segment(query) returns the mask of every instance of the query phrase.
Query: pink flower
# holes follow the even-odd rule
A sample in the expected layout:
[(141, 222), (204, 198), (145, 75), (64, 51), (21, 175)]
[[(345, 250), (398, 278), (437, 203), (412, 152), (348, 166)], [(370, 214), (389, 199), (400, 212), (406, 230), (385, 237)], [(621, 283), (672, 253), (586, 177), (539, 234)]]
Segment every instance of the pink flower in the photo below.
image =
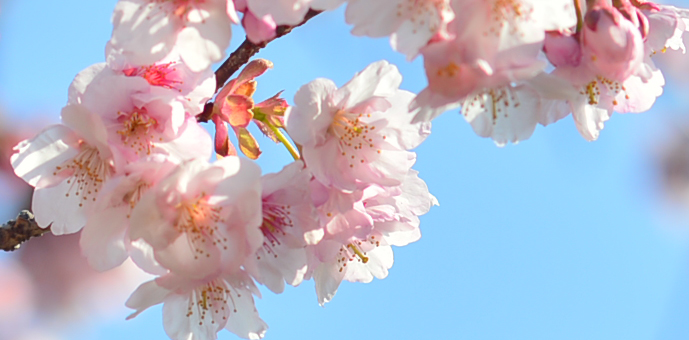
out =
[(125, 304), (129, 307), (137, 310), (128, 319), (134, 318), (143, 311), (151, 306), (163, 303), (163, 325), (168, 336), (174, 340), (212, 340), (217, 339), (217, 333), (224, 328), (243, 338), (250, 339), (262, 339), (268, 327), (265, 322), (261, 319), (256, 311), (252, 294), (260, 297), (260, 293), (249, 276), (242, 272), (238, 272), (234, 274), (216, 273), (200, 279), (193, 279), (169, 274), (143, 284), (135, 290)]
[(91, 210), (96, 197), (104, 182), (110, 178), (116, 170), (116, 165), (120, 163), (107, 140), (107, 131), (100, 117), (90, 112), (80, 104), (66, 106), (62, 111), (62, 120), (64, 125), (52, 125), (32, 139), (21, 142), (15, 148), (16, 153), (12, 155), (11, 162), (16, 174), (35, 188), (32, 204), (32, 208), (38, 224), (43, 227), (51, 226), (51, 232), (57, 235), (76, 232), (84, 226), (87, 213)]
[(315, 177), (326, 186), (334, 186), (343, 190), (352, 190), (374, 183), (382, 185), (398, 185), (415, 161), (415, 155), (407, 150), (417, 147), (429, 133), (430, 125), (425, 123), (411, 124), (407, 109), (413, 95), (398, 88), (402, 78), (396, 67), (383, 60), (370, 65), (342, 87), (338, 89), (332, 81), (325, 79), (317, 79), (302, 87), (295, 95), (295, 105), (289, 108), (286, 117), (286, 127), (294, 141), (302, 146), (302, 158)]
[(206, 131), (195, 121), (194, 117), (186, 113), (184, 102), (164, 91), (156, 93), (144, 77), (127, 76), (100, 64), (96, 64), (81, 72), (75, 79), (70, 87), (69, 102), (80, 103), (90, 111), (99, 114), (108, 130), (108, 140), (128, 163), (157, 152), (183, 159), (201, 157), (209, 160), (212, 152), (210, 137)]
[(424, 64), (429, 85), (416, 98), (410, 108), (418, 111), (413, 121), (429, 121), (449, 109), (456, 107), (456, 103), (471, 94), (492, 88), (500, 88), (511, 83), (530, 79), (540, 73), (547, 65), (538, 59), (545, 37), (545, 32), (567, 29), (576, 24), (575, 10), (570, 0), (519, 0), (513, 1), (453, 0), (449, 3), (456, 16), (447, 28), (449, 35), (430, 43), (420, 50), (424, 57)]
[(684, 33), (689, 30), (689, 10), (665, 5), (661, 5), (650, 3), (644, 3), (640, 8), (648, 20), (649, 26), (649, 33), (645, 40), (646, 48), (653, 53), (663, 52), (668, 48), (675, 50), (681, 50), (684, 54), (686, 51), (682, 37)]
[[(157, 157), (149, 157), (127, 165), (121, 172), (110, 179), (99, 192), (93, 210), (89, 213), (86, 224), (81, 234), (80, 245), (83, 254), (93, 268), (99, 271), (105, 271), (121, 265), (129, 257), (130, 249), (134, 253), (133, 258), (135, 263), (150, 263), (152, 261), (136, 255), (141, 253), (137, 251), (142, 245), (135, 246), (131, 244), (128, 231), (131, 213), (144, 193), (173, 170), (176, 164), (158, 154)], [(151, 267), (143, 264), (143, 270)]]
[(422, 50), (426, 73), (429, 83), (427, 87), (420, 92), (410, 105), (410, 109), (416, 111), (413, 122), (429, 121), (446, 111), (457, 106), (458, 102), (464, 100), (468, 95), (492, 88), (497, 88), (505, 86), (513, 82), (530, 79), (541, 73), (546, 65), (543, 61), (534, 58), (541, 46), (527, 45), (519, 45), (504, 51), (497, 57), (492, 65), (482, 59), (477, 59), (471, 56), (475, 52), (467, 45), (461, 44), (457, 41), (448, 40), (430, 44)]
[(347, 5), (346, 16), (346, 22), (353, 25), (352, 34), (359, 36), (381, 37), (390, 36), (391, 43), (394, 49), (406, 55), (409, 59), (413, 59), (418, 53), (420, 48), (424, 46), (437, 34), (445, 33), (447, 23), (454, 19), (454, 12), (450, 9), (449, 0), (404, 0), (384, 1), (350, 0)]
[[(614, 111), (622, 113), (638, 113), (650, 109), (656, 98), (662, 94), (662, 88), (665, 82), (662, 73), (658, 70), (652, 71), (650, 77), (646, 79), (633, 75), (621, 82), (606, 78), (596, 74), (590, 69), (583, 65), (579, 67), (562, 67), (555, 70), (552, 74), (570, 82), (571, 86), (565, 86), (559, 79), (549, 85), (547, 81), (540, 85), (540, 91), (548, 93), (554, 97), (566, 98), (578, 130), (584, 138), (591, 141), (597, 139), (604, 126), (604, 122), (608, 120)], [(563, 117), (562, 111), (553, 116)]]
[(262, 221), (260, 191), (260, 168), (250, 161), (236, 157), (226, 157), (212, 164), (196, 159), (185, 162), (143, 194), (131, 214), (129, 236), (133, 240), (142, 239), (153, 247), (155, 261), (173, 273), (189, 278), (200, 279), (222, 268), (225, 272), (232, 273), (239, 270), (246, 258), (253, 255), (264, 241), (260, 228)]
[[(533, 82), (549, 82), (554, 86), (553, 77), (543, 73), (529, 80), (513, 85), (509, 85), (499, 88), (487, 89), (481, 92), (471, 95), (461, 102), (461, 113), (471, 125), (477, 135), (492, 138), (497, 146), (503, 146), (510, 142), (515, 144), (530, 137), (533, 133), (538, 122), (544, 125), (549, 124), (549, 119), (545, 116), (548, 112), (552, 101), (534, 87)], [(570, 86), (564, 82), (564, 86)]]
[(307, 270), (307, 255), (305, 250), (306, 244), (316, 244), (322, 236), (315, 209), (311, 200), (311, 193), (309, 189), (310, 174), (301, 161), (297, 161), (287, 165), (280, 173), (264, 175), (261, 180), (263, 190), (262, 194), (263, 222), (261, 229), (264, 236), (263, 246), (258, 249), (254, 257), (248, 258), (244, 265), (246, 269), (257, 282), (264, 284), (275, 293), (281, 293), (284, 289), (285, 282), (293, 286), (299, 285), (302, 281)]
[(355, 233), (345, 239), (326, 233), (323, 241), (311, 248), (315, 255), (311, 257), (315, 284), (319, 302), (322, 305), (333, 298), (342, 280), (369, 283), (374, 277), (381, 279), (386, 278), (393, 263), (393, 253), (390, 245), (403, 246), (420, 239), (419, 216), (428, 212), (432, 206), (438, 204), (434, 196), (430, 194), (424, 181), (419, 178), (416, 171), (411, 170), (399, 187), (382, 187), (374, 185), (364, 189), (359, 202), (364, 208), (364, 212), (370, 221), (368, 225), (364, 222), (359, 226), (364, 233)]
[(212, 63), (222, 59), (231, 39), (231, 22), (238, 23), (238, 18), (231, 0), (177, 0), (173, 1), (153, 0), (120, 0), (116, 5), (112, 20), (114, 28), (109, 45), (113, 50), (122, 55), (131, 63), (137, 65), (150, 65), (162, 59), (174, 49), (178, 49), (182, 61), (194, 72), (200, 72), (210, 67)]

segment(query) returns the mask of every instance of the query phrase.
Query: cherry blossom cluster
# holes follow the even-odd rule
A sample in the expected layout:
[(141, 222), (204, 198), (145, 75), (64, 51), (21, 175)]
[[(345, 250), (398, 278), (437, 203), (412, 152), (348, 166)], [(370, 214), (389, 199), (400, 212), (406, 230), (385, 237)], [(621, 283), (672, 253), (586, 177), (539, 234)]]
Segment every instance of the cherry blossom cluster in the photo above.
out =
[[(425, 0), (120, 0), (114, 9), (112, 36), (106, 47), (105, 60), (80, 72), (69, 87), (67, 104), (62, 110), (60, 123), (17, 145), (11, 160), (16, 174), (35, 188), (32, 206), (38, 223), (58, 235), (81, 232), (80, 248), (92, 267), (105, 272), (129, 260), (156, 278), (139, 286), (126, 303), (136, 314), (162, 302), (165, 330), (172, 339), (214, 339), (223, 327), (244, 338), (261, 339), (268, 328), (254, 307), (254, 296), (261, 296), (257, 283), (276, 293), (313, 278), (319, 304), (331, 301), (342, 281), (364, 282), (385, 278), (393, 263), (392, 246), (402, 246), (420, 239), (419, 218), (438, 203), (414, 169), (415, 149), (430, 133), (430, 121), (445, 111), (459, 108), (476, 133), (503, 145), (530, 138), (537, 124), (548, 125), (571, 114), (581, 135), (594, 141), (613, 112), (641, 112), (649, 109), (662, 92), (663, 76), (653, 63), (653, 55), (671, 49), (685, 51), (681, 36), (689, 29), (689, 10), (633, 0)], [(339, 88), (329, 79), (315, 79), (297, 90), (291, 106), (279, 93), (258, 103), (253, 99), (259, 76), (274, 66), (269, 60), (255, 59), (219, 90), (211, 65), (225, 58), (234, 24), (241, 24), (250, 43), (265, 44), (277, 37), (280, 25), (302, 25), (310, 11), (330, 10), (345, 5), (345, 18), (355, 36), (390, 37), (391, 47), (410, 59), (422, 56), (429, 85), (417, 95), (399, 88), (403, 79), (396, 67), (383, 60), (371, 64)], [(263, 154), (249, 128), (253, 124), (270, 139), (285, 146), (295, 160), (277, 173), (263, 175), (254, 160)], [(201, 119), (213, 122), (214, 138), (198, 123)], [(233, 139), (245, 157), (238, 156)]]
[[(248, 339), (262, 338), (268, 328), (254, 306), (254, 296), (261, 296), (257, 283), (276, 293), (313, 278), (320, 305), (332, 299), (342, 281), (363, 282), (385, 278), (393, 263), (392, 246), (402, 246), (420, 239), (419, 218), (438, 202), (412, 167), (417, 157), (412, 150), (430, 134), (430, 122), (412, 122), (408, 109), (415, 95), (399, 88), (403, 78), (396, 67), (383, 60), (372, 64), (339, 89), (330, 79), (316, 79), (297, 91), (292, 107), (279, 94), (255, 104), (256, 78), (273, 66), (270, 61), (254, 59), (217, 94), (211, 64), (224, 58), (231, 35), (231, 23), (239, 23), (237, 11), (243, 12), (242, 23), (249, 33), (257, 23), (267, 23), (258, 2), (122, 0), (115, 7), (112, 38), (106, 45), (105, 62), (90, 66), (79, 73), (69, 87), (67, 104), (61, 111), (61, 123), (50, 126), (33, 138), (18, 143), (10, 160), (16, 174), (34, 187), (32, 207), (38, 224), (58, 235), (80, 232), (80, 249), (92, 267), (100, 271), (116, 268), (129, 259), (145, 272), (157, 277), (140, 285), (126, 302), (134, 317), (152, 305), (163, 304), (164, 329), (172, 339), (215, 339), (222, 328)], [(253, 162), (262, 153), (247, 127), (253, 123), (270, 139), (284, 144), (295, 159), (280, 172), (262, 175), (260, 166)], [(210, 119), (215, 125), (215, 141), (196, 119), (215, 95)], [(266, 16), (276, 23), (301, 21), (314, 0), (289, 17)], [(244, 158), (237, 155), (227, 128), (231, 127)]]
[[(683, 9), (636, 0), (547, 0), (497, 0), (493, 1), (452, 0), (448, 1), (426, 1), (430, 15), (417, 8), (406, 16), (397, 13), (396, 18), (406, 20), (391, 37), (393, 47), (411, 57), (422, 54), (429, 85), (414, 99), (411, 108), (418, 109), (414, 120), (427, 121), (448, 110), (460, 107), (463, 115), (478, 135), (492, 138), (498, 146), (530, 138), (537, 124), (548, 125), (571, 114), (581, 135), (588, 140), (595, 140), (612, 113), (642, 112), (648, 110), (662, 92), (664, 77), (652, 60), (654, 54), (671, 49), (685, 51), (681, 36), (688, 28), (689, 12)], [(355, 16), (356, 10), (352, 10), (348, 21), (355, 23), (354, 32), (373, 36), (384, 33), (373, 29), (358, 32), (359, 27), (371, 26), (371, 20), (358, 25)], [(420, 40), (414, 49), (403, 48), (397, 41), (403, 32)], [(414, 29), (401, 30), (405, 24), (412, 25)], [(347, 15), (357, 1), (350, 1)]]
[(668, 49), (686, 51), (681, 37), (689, 28), (689, 10), (637, 0), (378, 0), (322, 0), (246, 0), (246, 10), (262, 23), (261, 27), (246, 25), (248, 36), (257, 42), (273, 38), (275, 24), (288, 24), (298, 22), (309, 6), (320, 9), (327, 9), (346, 3), (345, 20), (353, 26), (351, 33), (357, 36), (390, 37), (391, 47), (411, 59), (422, 56), (429, 85), (413, 99), (410, 110), (415, 116), (414, 121), (429, 121), (446, 111), (460, 108), (462, 114), (478, 135), (491, 138), (500, 146), (529, 138), (538, 124), (548, 125), (571, 114), (581, 135), (588, 140), (595, 140), (612, 113), (642, 112), (648, 110), (662, 93), (664, 77), (653, 61), (653, 56)]

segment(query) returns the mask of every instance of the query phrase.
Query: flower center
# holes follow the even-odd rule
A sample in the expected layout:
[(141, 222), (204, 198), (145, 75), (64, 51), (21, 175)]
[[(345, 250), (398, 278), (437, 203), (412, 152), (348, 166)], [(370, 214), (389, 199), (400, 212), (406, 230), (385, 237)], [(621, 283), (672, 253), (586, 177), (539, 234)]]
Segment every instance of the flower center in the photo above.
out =
[(122, 204), (127, 204), (130, 208), (127, 214), (127, 218), (131, 217), (130, 216), (131, 212), (138, 203), (143, 195), (151, 186), (151, 184), (144, 181), (138, 181), (134, 188), (126, 193), (125, 194), (122, 199)]
[[(157, 126), (157, 121), (148, 115), (145, 108), (140, 109), (135, 109), (130, 112), (118, 112), (117, 121), (122, 124), (122, 128), (116, 132), (121, 136), (121, 139), (123, 144), (133, 149), (137, 155), (144, 152), (147, 156), (151, 154), (151, 149), (155, 147), (153, 141), (155, 137), (151, 130), (155, 129)], [(162, 142), (162, 137), (158, 139)]]
[(413, 27), (412, 33), (416, 33), (420, 29), (428, 29), (432, 34), (439, 30), (439, 25), (441, 22), (441, 14), (449, 10), (448, 0), (406, 0), (406, 2), (400, 2), (397, 6), (397, 17), (407, 17), (408, 21), (412, 23)]
[[(221, 319), (226, 321), (230, 313), (228, 302), (232, 302), (232, 312), (237, 313), (236, 305), (232, 296), (231, 286), (225, 281), (221, 279), (216, 279), (206, 284), (196, 288), (192, 293), (189, 303), (186, 316), (191, 317), (194, 313), (198, 313), (200, 318), (199, 325), (202, 326), (210, 312), (210, 320), (211, 324), (215, 324), (215, 320)], [(239, 293), (234, 293), (239, 297)]]
[(183, 19), (189, 11), (195, 8), (199, 4), (205, 3), (205, 0), (149, 0), (152, 5), (156, 4), (160, 4), (160, 9), (166, 11), (170, 14)]
[[(87, 144), (83, 140), (80, 144), (80, 151), (74, 158), (57, 167), (53, 174), (56, 175), (64, 171), (71, 172), (71, 176), (67, 178), (67, 183), (72, 184), (64, 196), (68, 198), (71, 194), (82, 198), (82, 201), (95, 201), (98, 191), (102, 186), (103, 182), (109, 178), (113, 171), (109, 161), (103, 160), (97, 148)], [(79, 206), (83, 207), (83, 202), (79, 202)]]
[(519, 0), (494, 0), (491, 10), (490, 18), (494, 21), (487, 32), (484, 32), (484, 35), (492, 34), (498, 36), (502, 33), (503, 28), (508, 24), (511, 26), (508, 34), (518, 34), (522, 36), (525, 34), (519, 32), (519, 25), (530, 19), (533, 8)]
[(183, 82), (179, 80), (172, 79), (176, 73), (175, 62), (170, 62), (168, 63), (127, 69), (123, 71), (126, 76), (138, 76), (144, 78), (150, 85), (162, 87), (170, 89), (176, 89), (180, 91), (176, 86), (182, 84)]
[(339, 268), (339, 272), (343, 272), (346, 268), (348, 263), (353, 261), (357, 261), (364, 264), (368, 263), (369, 259), (366, 251), (364, 251), (362, 247), (366, 246), (368, 247), (373, 246), (374, 248), (379, 246), (380, 242), (376, 238), (376, 236), (372, 235), (363, 241), (356, 240), (345, 245), (341, 246), (337, 259), (337, 261)]
[(490, 89), (486, 90), (476, 95), (464, 103), (462, 112), (465, 117), (468, 116), (470, 111), (477, 108), (481, 111), (487, 111), (488, 108), (492, 114), (493, 124), (496, 125), (499, 115), (503, 115), (506, 119), (508, 116), (508, 108), (517, 108), (520, 104), (518, 99), (513, 91), (507, 87), (502, 87), (504, 88)]
[[(374, 149), (377, 153), (381, 153), (381, 149), (377, 149), (373, 138), (369, 134), (377, 128), (374, 126), (370, 126), (362, 120), (364, 114), (349, 113), (343, 110), (338, 110), (328, 130), (332, 134), (337, 138), (339, 144), (342, 157), (346, 157), (350, 164), (351, 169), (357, 161), (357, 154), (359, 163), (366, 163), (367, 160), (364, 158), (360, 151), (365, 148)], [(371, 114), (367, 114), (364, 118), (370, 118)], [(383, 134), (382, 139), (387, 138)]]
[[(268, 254), (272, 254), (276, 259), (279, 255), (272, 249), (280, 245), (281, 245), (280, 239), (286, 235), (285, 229), (294, 227), (290, 214), (291, 206), (274, 204), (263, 201), (263, 222), (260, 228), (264, 236), (263, 250)], [(258, 254), (257, 259), (261, 259), (260, 254)]]
[(441, 77), (446, 76), (450, 78), (454, 77), (460, 73), (461, 69), (457, 64), (452, 61), (445, 66), (438, 69), (436, 73), (438, 77)]
[(196, 260), (200, 256), (210, 257), (210, 253), (204, 250), (211, 245), (217, 247), (222, 246), (225, 250), (228, 248), (226, 244), (227, 239), (218, 233), (219, 228), (217, 224), (226, 222), (219, 216), (223, 208), (208, 204), (206, 194), (202, 193), (195, 199), (182, 203), (178, 207), (179, 214), (175, 228), (181, 233), (186, 233), (191, 247), (195, 254)]
[(612, 102), (613, 106), (619, 104), (615, 98), (620, 92), (625, 92), (625, 99), (629, 99), (629, 96), (626, 92), (626, 88), (618, 82), (605, 78), (606, 77), (597, 76), (596, 78), (587, 84), (580, 90), (580, 94), (586, 96), (588, 105), (596, 105), (600, 102), (601, 90), (601, 85), (606, 91), (607, 89), (607, 94), (613, 98)]

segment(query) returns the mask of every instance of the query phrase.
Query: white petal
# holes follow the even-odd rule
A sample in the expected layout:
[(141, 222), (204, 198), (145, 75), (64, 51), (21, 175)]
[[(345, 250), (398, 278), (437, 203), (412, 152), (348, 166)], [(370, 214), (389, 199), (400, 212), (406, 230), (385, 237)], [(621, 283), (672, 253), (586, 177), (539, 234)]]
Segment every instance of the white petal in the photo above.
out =
[(285, 115), (286, 128), (295, 142), (304, 145), (322, 144), (328, 126), (332, 123), (332, 118), (335, 112), (330, 112), (329, 98), (337, 89), (335, 83), (328, 79), (320, 78), (310, 82), (299, 89), (294, 97), (294, 106), (289, 107)]
[(40, 181), (45, 182), (43, 186), (52, 185), (64, 178), (55, 178), (52, 180), (56, 167), (73, 158), (78, 154), (78, 146), (79, 138), (72, 130), (63, 125), (54, 125), (47, 128), (32, 139), (23, 141), (13, 148), (17, 152), (11, 156), (11, 162), (16, 175), (22, 178), (29, 184), (36, 187)]
[(372, 63), (362, 71), (358, 73), (347, 83), (337, 91), (333, 99), (334, 103), (342, 103), (342, 107), (349, 108), (353, 107), (373, 97), (381, 97), (385, 98), (394, 96), (397, 92), (402, 81), (402, 77), (396, 66), (390, 64), (384, 60)]
[(105, 209), (96, 211), (90, 215), (80, 237), (80, 246), (82, 250), (82, 254), (86, 257), (91, 267), (99, 271), (105, 271), (116, 267), (123, 263), (128, 257), (125, 242), (125, 233), (129, 223), (127, 216), (130, 210), (129, 205), (118, 207), (112, 207)]
[(332, 300), (337, 291), (340, 284), (344, 276), (344, 273), (339, 271), (338, 266), (334, 263), (322, 263), (314, 270), (313, 277), (319, 304), (322, 306), (326, 303)]
[(185, 64), (194, 72), (200, 72), (209, 68), (213, 62), (219, 61), (223, 58), (225, 49), (228, 47), (231, 39), (231, 23), (225, 11), (204, 11), (203, 20), (197, 23), (189, 23), (177, 36), (176, 47), (180, 50), (180, 55)]
[(168, 270), (164, 268), (155, 260), (153, 248), (142, 240), (141, 239), (129, 243), (128, 252), (133, 262), (140, 268), (147, 273), (155, 275), (164, 275), (168, 273)]
[(149, 307), (162, 303), (165, 298), (172, 292), (157, 285), (156, 281), (152, 280), (141, 284), (132, 294), (128, 299), (124, 305), (137, 311), (127, 317), (128, 320), (133, 318)]
[(47, 188), (37, 188), (34, 192), (32, 204), (32, 208), (39, 226), (46, 227), (51, 224), (51, 232), (56, 235), (68, 234), (77, 232), (86, 224), (86, 215), (94, 203), (90, 200), (84, 200), (81, 195), (75, 195), (73, 191), (69, 196), (65, 196), (71, 189), (74, 183), (69, 183), (65, 180), (55, 186)]

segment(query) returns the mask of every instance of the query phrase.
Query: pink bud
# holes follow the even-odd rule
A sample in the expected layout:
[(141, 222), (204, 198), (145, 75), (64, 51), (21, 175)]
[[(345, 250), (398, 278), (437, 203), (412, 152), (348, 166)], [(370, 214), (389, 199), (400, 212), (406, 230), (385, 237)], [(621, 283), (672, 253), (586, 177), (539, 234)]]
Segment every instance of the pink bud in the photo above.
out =
[(578, 37), (578, 35), (573, 35), (569, 32), (564, 32), (550, 31), (546, 33), (544, 41), (544, 51), (548, 59), (555, 67), (566, 66), (576, 67), (580, 64), (582, 53)]
[(608, 5), (592, 7), (586, 14), (584, 21), (584, 26), (581, 32), (581, 38), (584, 60), (600, 76), (617, 81), (623, 81), (635, 72), (642, 61), (644, 53), (643, 40), (639, 28), (626, 18), (616, 9)]

